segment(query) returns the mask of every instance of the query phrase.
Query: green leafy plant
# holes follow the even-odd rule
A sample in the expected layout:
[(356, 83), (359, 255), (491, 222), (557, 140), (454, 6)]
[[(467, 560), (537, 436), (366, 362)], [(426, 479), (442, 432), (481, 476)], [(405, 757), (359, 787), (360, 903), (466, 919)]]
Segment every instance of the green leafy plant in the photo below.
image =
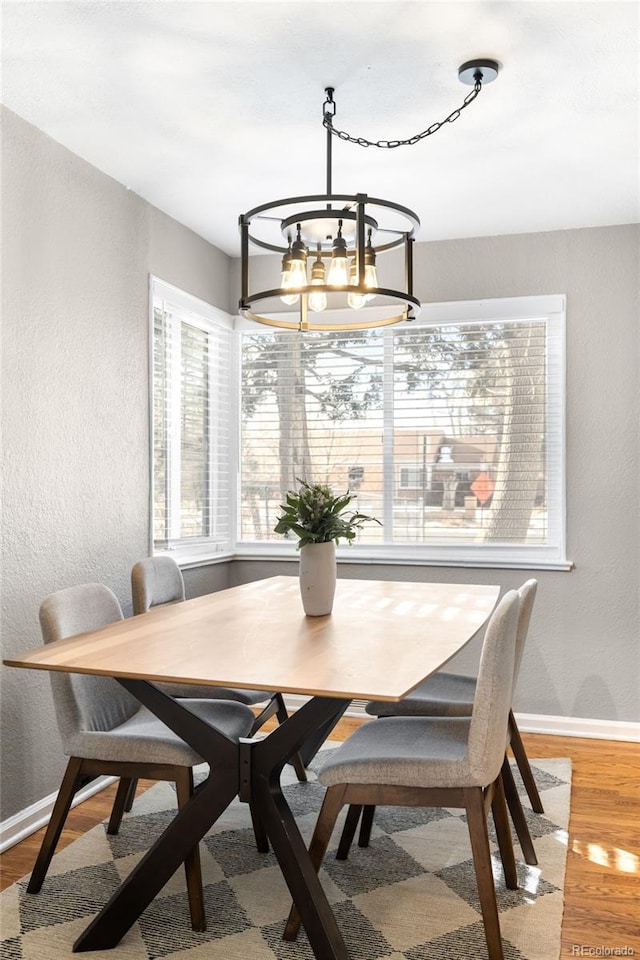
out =
[(297, 491), (289, 491), (286, 496), (286, 504), (279, 505), (283, 513), (278, 520), (273, 532), (286, 535), (293, 532), (298, 538), (297, 548), (310, 544), (334, 541), (337, 545), (341, 539), (345, 539), (351, 545), (359, 529), (367, 522), (380, 523), (377, 519), (355, 511), (346, 511), (353, 498), (349, 493), (335, 497), (330, 487), (320, 484), (309, 484), (304, 481), (298, 481), (301, 485)]

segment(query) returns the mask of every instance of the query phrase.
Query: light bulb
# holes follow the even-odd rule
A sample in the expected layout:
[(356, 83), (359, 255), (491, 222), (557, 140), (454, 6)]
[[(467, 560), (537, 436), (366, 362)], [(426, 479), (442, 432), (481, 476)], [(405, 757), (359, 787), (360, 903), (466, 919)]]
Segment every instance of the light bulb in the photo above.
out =
[[(312, 286), (325, 285), (325, 267), (320, 255), (319, 249), (317, 256), (313, 264), (310, 282)], [(321, 312), (325, 310), (327, 306), (327, 297), (324, 291), (309, 293), (308, 300), (308, 306), (311, 311), (316, 312)]]
[[(294, 286), (291, 281), (291, 253), (290, 250), (282, 257), (282, 267), (280, 287), (285, 290), (290, 289)], [(292, 305), (298, 302), (299, 298), (298, 293), (280, 296), (281, 301), (288, 305)]]
[[(371, 231), (369, 231), (368, 243), (365, 249), (365, 259), (364, 286), (370, 289), (378, 287), (378, 283), (376, 267), (376, 255), (371, 240)], [(375, 299), (376, 294), (367, 294), (365, 298), (368, 301)]]
[(335, 286), (342, 286), (347, 285), (347, 258), (346, 257), (337, 257), (332, 259), (329, 271), (328, 284)]
[(289, 288), (294, 289), (305, 286), (307, 281), (306, 270), (306, 260), (292, 257), (289, 275)]
[(349, 268), (347, 254), (347, 246), (345, 241), (342, 236), (342, 222), (340, 219), (339, 224), (338, 233), (332, 244), (332, 254), (331, 263), (329, 268), (328, 281), (329, 285), (338, 286), (344, 286), (348, 284)]
[[(357, 293), (349, 293), (347, 299), (348, 305), (353, 309), (359, 309), (363, 307), (367, 299), (367, 296)], [(356, 286), (357, 284), (357, 264), (355, 259), (351, 261), (349, 277), (349, 284)]]
[(297, 239), (292, 245), (291, 250), (289, 270), (290, 269), (289, 288), (296, 289), (306, 286), (307, 282), (306, 266), (307, 254), (307, 248), (301, 238), (300, 225), (298, 225)]
[(374, 264), (367, 264), (365, 267), (365, 276), (364, 280), (366, 288), (374, 288), (378, 286), (376, 268)]

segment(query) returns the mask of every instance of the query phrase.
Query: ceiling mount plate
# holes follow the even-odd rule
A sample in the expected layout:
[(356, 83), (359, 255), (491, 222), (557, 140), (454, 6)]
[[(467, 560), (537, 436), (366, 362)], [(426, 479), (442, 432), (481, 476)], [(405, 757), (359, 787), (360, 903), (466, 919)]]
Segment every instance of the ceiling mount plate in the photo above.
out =
[(460, 81), (468, 85), (473, 86), (478, 79), (484, 84), (490, 83), (497, 78), (500, 69), (500, 65), (497, 61), (490, 59), (476, 59), (465, 62), (458, 68), (458, 76)]

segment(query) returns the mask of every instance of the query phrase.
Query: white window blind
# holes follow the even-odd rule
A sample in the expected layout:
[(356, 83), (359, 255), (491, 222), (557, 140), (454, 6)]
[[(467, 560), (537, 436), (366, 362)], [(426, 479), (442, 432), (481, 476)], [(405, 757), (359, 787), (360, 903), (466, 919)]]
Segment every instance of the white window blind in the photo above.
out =
[(369, 525), (359, 534), (357, 551), (444, 562), (564, 561), (564, 297), (536, 297), (516, 300), (428, 306), (425, 321), (385, 330), (313, 334), (244, 332), (241, 346), (240, 542), (282, 541), (273, 529), (284, 494), (302, 479), (355, 493), (357, 509), (380, 519), (383, 526)]
[(157, 280), (152, 281), (153, 321), (153, 489), (152, 518), (154, 551), (212, 552), (229, 549), (231, 504), (229, 447), (230, 364), (231, 331), (227, 320), (211, 307)]

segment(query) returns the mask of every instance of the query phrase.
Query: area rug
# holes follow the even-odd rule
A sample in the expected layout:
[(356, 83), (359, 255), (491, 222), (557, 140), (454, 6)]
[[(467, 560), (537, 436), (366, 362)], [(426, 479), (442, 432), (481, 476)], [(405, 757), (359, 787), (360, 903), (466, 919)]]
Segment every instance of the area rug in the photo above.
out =
[[(369, 849), (353, 848), (346, 863), (334, 859), (341, 823), (337, 826), (321, 876), (352, 960), (483, 960), (487, 954), (465, 819), (460, 810), (378, 809)], [(235, 802), (200, 844), (208, 928), (203, 934), (191, 931), (182, 870), (178, 872), (114, 950), (90, 953), (97, 960), (147, 960), (314, 960), (303, 930), (294, 944), (280, 939), (291, 902), (273, 854), (257, 853), (246, 805)], [(137, 798), (117, 837), (108, 837), (102, 823), (55, 856), (40, 894), (26, 894), (26, 879), (13, 885), (1, 895), (2, 960), (71, 960), (73, 942), (173, 815), (176, 797), (170, 785), (158, 784)], [(533, 769), (546, 813), (543, 817), (525, 808), (540, 867), (527, 867), (516, 844), (519, 890), (505, 889), (495, 839), (492, 835), (493, 862), (506, 960), (559, 960), (571, 771), (569, 759), (533, 760)], [(311, 771), (309, 782), (298, 784), (288, 767), (283, 777), (287, 799), (306, 839), (310, 838), (324, 790)], [(524, 805), (527, 796), (518, 780)]]

